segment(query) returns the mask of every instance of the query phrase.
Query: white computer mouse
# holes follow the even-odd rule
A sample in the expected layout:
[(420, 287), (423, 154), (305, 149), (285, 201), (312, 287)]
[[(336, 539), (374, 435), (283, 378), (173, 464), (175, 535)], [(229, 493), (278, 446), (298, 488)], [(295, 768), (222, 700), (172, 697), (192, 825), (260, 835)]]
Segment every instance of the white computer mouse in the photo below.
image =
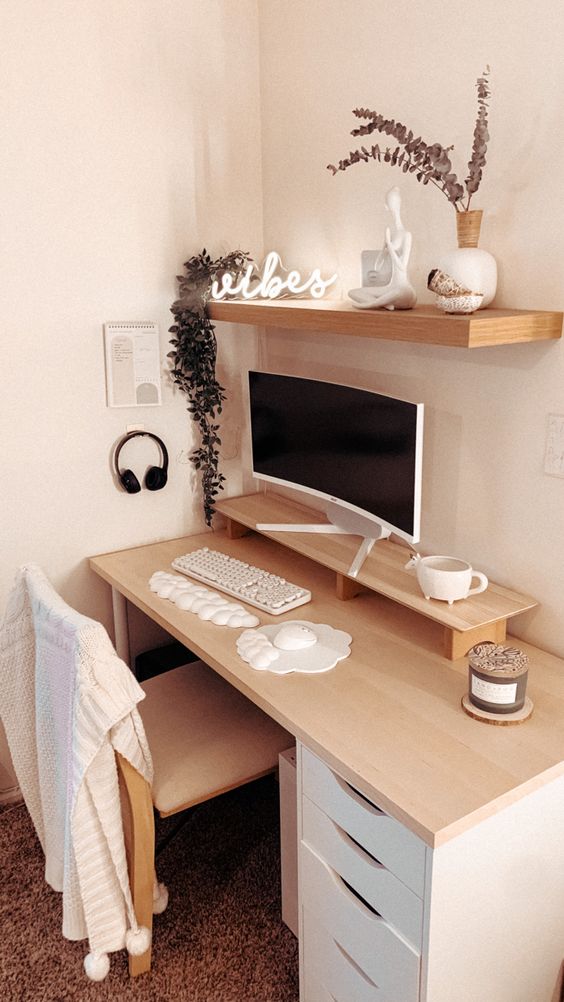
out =
[(317, 643), (317, 637), (313, 630), (306, 626), (297, 622), (289, 622), (282, 625), (272, 641), (275, 647), (284, 651), (297, 651), (309, 648)]

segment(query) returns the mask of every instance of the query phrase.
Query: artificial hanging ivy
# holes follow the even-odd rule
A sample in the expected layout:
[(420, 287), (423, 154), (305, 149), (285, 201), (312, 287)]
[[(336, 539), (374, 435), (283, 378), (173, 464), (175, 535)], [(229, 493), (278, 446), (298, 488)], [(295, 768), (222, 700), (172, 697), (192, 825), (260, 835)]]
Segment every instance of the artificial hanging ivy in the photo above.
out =
[(221, 443), (217, 418), (222, 410), (222, 403), (226, 398), (224, 389), (216, 379), (217, 345), (214, 326), (206, 314), (206, 305), (210, 297), (213, 280), (220, 282), (224, 274), (230, 273), (236, 280), (252, 261), (247, 252), (238, 250), (215, 260), (204, 249), (200, 254), (192, 256), (184, 265), (185, 275), (177, 277), (179, 284), (179, 297), (170, 307), (176, 323), (168, 330), (174, 336), (170, 342), (174, 349), (167, 354), (171, 364), (171, 374), (174, 382), (188, 397), (188, 409), (199, 429), (201, 442), (189, 458), (201, 475), (205, 524), (211, 525), (215, 509), (214, 504), (225, 478), (219, 470), (219, 447)]

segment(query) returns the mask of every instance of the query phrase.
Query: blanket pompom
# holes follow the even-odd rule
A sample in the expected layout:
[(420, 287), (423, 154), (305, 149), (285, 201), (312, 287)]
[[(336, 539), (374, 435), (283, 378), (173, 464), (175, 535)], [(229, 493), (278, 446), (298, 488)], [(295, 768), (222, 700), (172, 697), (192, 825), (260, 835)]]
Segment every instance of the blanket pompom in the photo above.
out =
[(102, 981), (107, 975), (110, 968), (110, 961), (107, 953), (89, 953), (84, 959), (84, 968), (87, 975), (92, 981)]
[(160, 914), (164, 912), (168, 904), (168, 889), (164, 883), (159, 883), (155, 882), (153, 893), (153, 904), (152, 908), (153, 914)]
[(127, 931), (125, 938), (125, 943), (128, 953), (133, 956), (139, 956), (145, 953), (151, 945), (151, 931), (142, 925), (135, 930), (131, 929)]

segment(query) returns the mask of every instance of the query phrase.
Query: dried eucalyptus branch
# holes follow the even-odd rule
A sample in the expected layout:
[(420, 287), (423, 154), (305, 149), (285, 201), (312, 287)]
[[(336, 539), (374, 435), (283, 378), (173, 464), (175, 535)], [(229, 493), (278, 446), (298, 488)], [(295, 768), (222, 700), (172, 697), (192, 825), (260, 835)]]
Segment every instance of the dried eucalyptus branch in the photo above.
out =
[(388, 146), (383, 151), (377, 144), (368, 149), (364, 146), (351, 152), (336, 165), (330, 164), (326, 167), (334, 175), (361, 161), (366, 162), (370, 159), (400, 167), (404, 173), (415, 174), (417, 181), (424, 184), (432, 183), (442, 191), (457, 212), (468, 208), (471, 196), (477, 191), (481, 180), (489, 134), (487, 128), (487, 103), (490, 93), (488, 81), (489, 66), (477, 81), (478, 95), (478, 116), (474, 132), (474, 142), (471, 160), (468, 165), (469, 175), (465, 182), (468, 199), (466, 206), (461, 205), (465, 192), (453, 170), (449, 154), (453, 150), (453, 146), (446, 147), (439, 143), (426, 144), (420, 136), (415, 138), (413, 132), (400, 122), (386, 118), (377, 112), (364, 108), (353, 109), (353, 115), (367, 122), (350, 131), (353, 136), (366, 136), (375, 132), (393, 137), (398, 145), (392, 151)]
[(205, 307), (210, 297), (212, 282), (217, 279), (220, 283), (224, 274), (229, 273), (237, 280), (252, 260), (247, 253), (239, 250), (213, 261), (205, 249), (199, 254), (191, 257), (185, 264), (185, 275), (177, 276), (179, 287), (179, 298), (170, 307), (176, 322), (168, 331), (175, 336), (169, 343), (174, 347), (167, 356), (171, 361), (171, 375), (174, 382), (188, 397), (188, 409), (199, 429), (201, 442), (189, 458), (201, 475), (204, 511), (206, 524), (211, 525), (214, 512), (214, 502), (226, 478), (219, 471), (219, 447), (221, 443), (217, 415), (221, 413), (226, 392), (216, 379), (217, 344), (213, 324), (206, 315)]
[(476, 85), (478, 93), (478, 115), (474, 131), (472, 153), (471, 159), (468, 164), (469, 174), (465, 181), (466, 190), (468, 194), (466, 210), (468, 210), (472, 196), (478, 189), (482, 178), (483, 168), (486, 163), (487, 144), (490, 138), (488, 130), (488, 101), (491, 93), (489, 87), (488, 78), (490, 71), (488, 66), (481, 77), (477, 81)]

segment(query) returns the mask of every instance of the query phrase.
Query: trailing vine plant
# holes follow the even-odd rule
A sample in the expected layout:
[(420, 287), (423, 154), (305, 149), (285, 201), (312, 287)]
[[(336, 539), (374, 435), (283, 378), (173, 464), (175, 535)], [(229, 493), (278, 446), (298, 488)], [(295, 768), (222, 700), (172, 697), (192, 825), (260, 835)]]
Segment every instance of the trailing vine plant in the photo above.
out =
[(490, 71), (488, 66), (476, 83), (478, 98), (478, 111), (474, 131), (472, 152), (468, 167), (468, 176), (462, 185), (453, 169), (449, 154), (454, 146), (443, 147), (440, 143), (427, 144), (403, 124), (366, 108), (355, 108), (352, 113), (359, 119), (365, 119), (366, 123), (351, 131), (352, 136), (366, 136), (375, 132), (393, 137), (397, 145), (393, 149), (387, 146), (383, 149), (377, 144), (368, 147), (364, 145), (353, 151), (336, 165), (330, 164), (326, 167), (334, 175), (340, 171), (344, 171), (354, 164), (371, 160), (400, 167), (404, 174), (415, 174), (418, 181), (425, 185), (432, 183), (445, 195), (457, 212), (468, 211), (473, 194), (478, 190), (486, 160), (487, 144), (489, 140), (488, 123), (488, 101), (491, 93), (488, 78)]
[(201, 442), (191, 455), (190, 460), (201, 475), (204, 514), (207, 525), (211, 525), (215, 509), (214, 504), (225, 478), (219, 469), (219, 447), (221, 443), (217, 418), (221, 411), (226, 392), (216, 378), (217, 345), (214, 326), (206, 314), (206, 307), (214, 280), (220, 282), (224, 274), (230, 273), (236, 280), (251, 262), (249, 254), (239, 250), (214, 260), (204, 248), (201, 253), (193, 256), (184, 264), (185, 274), (177, 277), (179, 284), (179, 298), (170, 306), (175, 322), (168, 332), (174, 335), (170, 342), (174, 349), (167, 354), (171, 364), (171, 377), (188, 398), (188, 409), (199, 430)]

